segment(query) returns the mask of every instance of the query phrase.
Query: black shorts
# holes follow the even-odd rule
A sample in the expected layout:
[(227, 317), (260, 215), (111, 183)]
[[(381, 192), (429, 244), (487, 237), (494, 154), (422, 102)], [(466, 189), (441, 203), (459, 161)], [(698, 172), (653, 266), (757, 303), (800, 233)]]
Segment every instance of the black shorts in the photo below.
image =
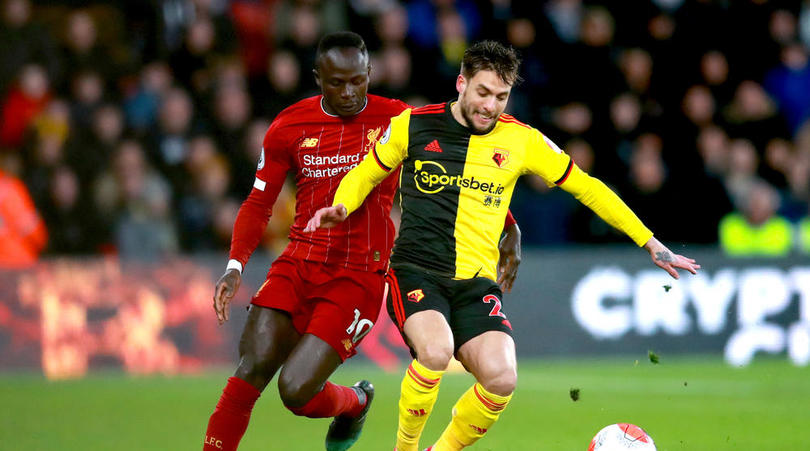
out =
[(461, 280), (456, 280), (410, 266), (400, 266), (389, 270), (386, 279), (389, 286), (386, 302), (387, 311), (392, 320), (396, 324), (407, 345), (409, 343), (402, 329), (406, 319), (415, 313), (427, 310), (435, 310), (442, 314), (450, 326), (453, 335), (455, 353), (467, 341), (487, 331), (502, 331), (512, 336), (512, 327), (503, 309), (501, 288), (493, 281), (483, 277)]

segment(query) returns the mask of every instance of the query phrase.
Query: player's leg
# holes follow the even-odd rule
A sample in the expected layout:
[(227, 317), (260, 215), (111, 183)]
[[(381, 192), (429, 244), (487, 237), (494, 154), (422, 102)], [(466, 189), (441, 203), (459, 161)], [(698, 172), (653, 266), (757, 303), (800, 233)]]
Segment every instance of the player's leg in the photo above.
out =
[(299, 262), (281, 256), (272, 265), (266, 281), (253, 298), (239, 345), (240, 361), (233, 377), (229, 379), (215, 410), (210, 419), (206, 434), (204, 450), (235, 450), (247, 427), (253, 407), (261, 392), (270, 381), (301, 337), (296, 325), (288, 312), (298, 312), (300, 276)]
[(288, 314), (274, 309), (251, 305), (239, 345), (240, 362), (234, 374), (228, 381), (214, 412), (210, 417), (206, 433), (204, 450), (235, 450), (247, 427), (253, 407), (261, 392), (266, 386), (299, 340), (300, 336), (296, 331)]
[(506, 317), (501, 304), (502, 295), (497, 285), (486, 279), (474, 279), (470, 281), (458, 281), (453, 304), (453, 321), (451, 325), (456, 340), (459, 345), (456, 355), (468, 371), (476, 377), (477, 382), (459, 398), (454, 407), (452, 419), (432, 450), (436, 451), (459, 450), (474, 443), (484, 435), (497, 420), (511, 398), (517, 381), (515, 347), (511, 334), (511, 325)]
[(438, 395), (441, 378), (453, 354), (454, 344), (451, 330), (445, 316), (449, 309), (449, 305), (436, 281), (422, 272), (408, 269), (391, 270), (388, 277), (390, 287), (387, 305), (389, 314), (400, 329), (415, 358), (407, 368), (401, 384), (396, 449), (400, 451), (418, 451), (418, 442)]
[(327, 379), (342, 362), (356, 353), (356, 348), (371, 329), (378, 316), (385, 289), (383, 274), (354, 271), (324, 266), (318, 269), (323, 277), (317, 275), (311, 278), (315, 285), (308, 293), (313, 297), (306, 302), (314, 306), (304, 335), (285, 363), (279, 378), (279, 390), (283, 403), (295, 414), (314, 418), (335, 417), (329, 428), (326, 440), (326, 450), (331, 451), (342, 451), (348, 449), (358, 440), (373, 397), (373, 386), (367, 381), (361, 381), (351, 387), (331, 383)]
[(460, 397), (453, 409), (453, 418), (434, 446), (433, 451), (459, 450), (471, 445), (484, 436), (496, 421), (511, 399), (517, 380), (515, 351), (514, 342), (511, 336), (501, 331), (489, 331), (472, 339), (460, 347), (457, 357), (476, 378), (477, 382)]
[(284, 405), (297, 415), (314, 418), (333, 417), (342, 412), (345, 403), (350, 402), (342, 391), (356, 397), (353, 390), (343, 391), (335, 388), (327, 380), (342, 362), (341, 357), (332, 346), (317, 336), (310, 334), (305, 334), (290, 354), (279, 376), (278, 385), (279, 394)]
[(294, 327), (290, 315), (286, 312), (260, 306), (255, 304), (250, 306), (247, 321), (240, 339), (239, 348), (240, 361), (233, 376), (248, 383), (261, 392), (267, 385), (298, 343), (301, 337)]

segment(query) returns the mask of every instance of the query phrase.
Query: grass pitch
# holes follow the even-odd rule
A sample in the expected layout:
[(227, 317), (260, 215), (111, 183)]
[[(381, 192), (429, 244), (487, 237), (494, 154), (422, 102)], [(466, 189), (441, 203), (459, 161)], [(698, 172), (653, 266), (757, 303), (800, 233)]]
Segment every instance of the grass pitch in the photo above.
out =
[[(470, 449), (508, 451), (585, 451), (592, 436), (606, 424), (629, 421), (645, 428), (656, 441), (659, 451), (694, 450), (792, 451), (809, 449), (810, 437), (810, 368), (795, 368), (784, 360), (760, 359), (747, 368), (731, 368), (717, 358), (663, 359), (655, 366), (644, 355), (597, 360), (525, 360), (520, 362), (518, 388), (513, 401), (487, 436)], [(0, 450), (200, 450), (206, 425), (229, 371), (223, 371), (196, 376), (168, 377), (134, 377), (118, 373), (97, 373), (79, 381), (48, 382), (38, 375), (0, 373)], [(273, 382), (258, 402), (240, 450), (323, 450), (323, 438), (330, 421), (295, 417), (281, 406)], [(400, 374), (388, 374), (351, 361), (334, 376), (333, 381), (349, 385), (364, 377), (372, 380), (378, 390), (364, 434), (353, 450), (389, 451), (393, 448)], [(473, 382), (467, 374), (448, 374), (443, 381), (439, 398), (420, 445), (425, 448), (435, 440), (446, 425), (454, 402)], [(579, 389), (578, 401), (572, 401), (572, 389)]]

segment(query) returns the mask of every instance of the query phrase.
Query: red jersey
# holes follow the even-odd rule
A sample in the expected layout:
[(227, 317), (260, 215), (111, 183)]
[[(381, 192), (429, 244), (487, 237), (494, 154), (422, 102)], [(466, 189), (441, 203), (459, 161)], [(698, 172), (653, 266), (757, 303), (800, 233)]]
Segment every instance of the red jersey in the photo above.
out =
[(288, 172), (294, 173), (297, 188), (295, 220), (289, 234), (290, 242), (282, 255), (306, 260), (338, 265), (354, 270), (369, 271), (385, 270), (394, 238), (394, 226), (390, 218), (390, 210), (399, 179), (395, 171), (369, 194), (362, 206), (338, 226), (309, 233), (302, 232), (308, 221), (318, 209), (330, 206), (338, 185), (347, 172), (356, 166), (375, 145), (386, 129), (392, 117), (397, 115), (410, 106), (400, 101), (367, 94), (367, 103), (363, 110), (350, 118), (328, 114), (321, 104), (322, 96), (318, 95), (293, 104), (278, 115), (267, 131), (253, 189), (240, 208), (234, 227), (229, 258), (239, 261), (243, 267), (259, 243), (268, 221), (274, 204)]

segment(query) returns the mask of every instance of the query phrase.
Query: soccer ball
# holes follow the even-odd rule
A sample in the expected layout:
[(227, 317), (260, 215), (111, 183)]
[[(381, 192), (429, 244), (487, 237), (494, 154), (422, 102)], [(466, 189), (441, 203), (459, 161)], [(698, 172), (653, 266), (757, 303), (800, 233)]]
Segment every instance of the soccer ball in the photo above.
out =
[(619, 423), (610, 425), (600, 430), (592, 440), (590, 445), (587, 451), (657, 451), (652, 438), (642, 429), (635, 425), (627, 423)]

